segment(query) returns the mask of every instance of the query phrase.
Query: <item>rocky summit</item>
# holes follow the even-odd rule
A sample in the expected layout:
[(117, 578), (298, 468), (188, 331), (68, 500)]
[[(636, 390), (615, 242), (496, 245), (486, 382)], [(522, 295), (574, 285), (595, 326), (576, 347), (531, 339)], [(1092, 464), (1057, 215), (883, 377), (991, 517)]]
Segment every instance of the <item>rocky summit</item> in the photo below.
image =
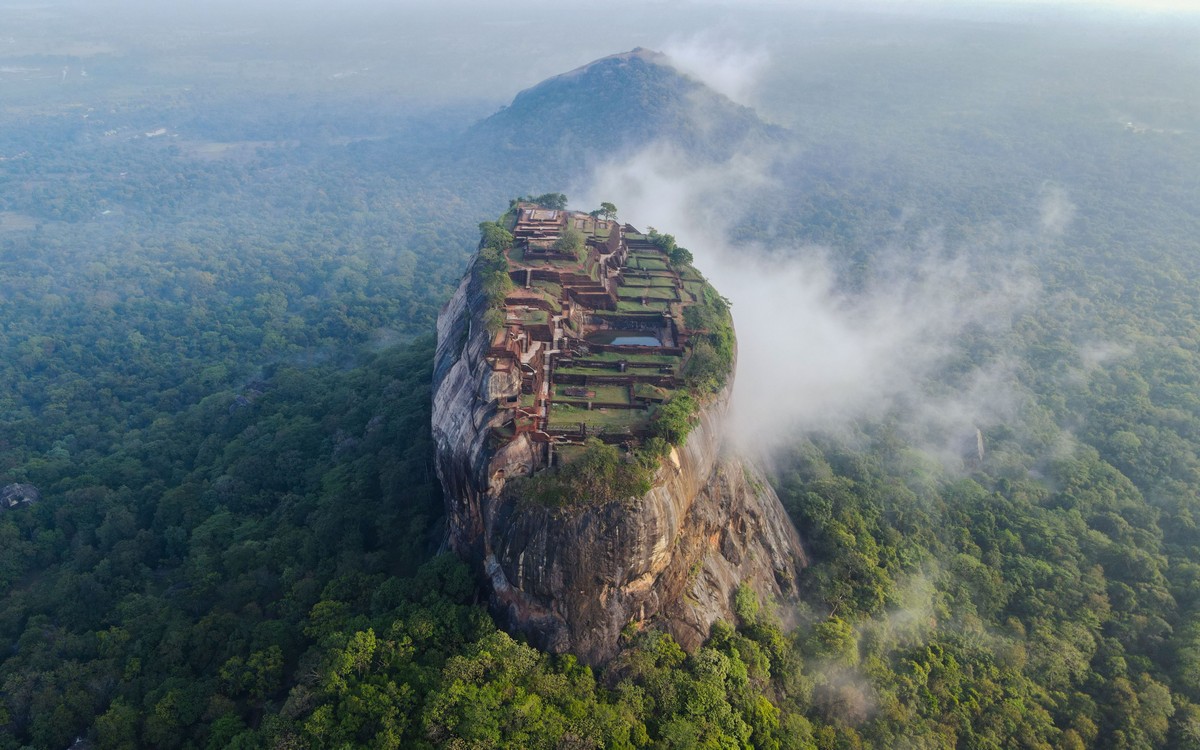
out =
[(440, 316), (434, 378), (433, 432), (437, 446), (437, 470), (445, 491), (451, 547), (473, 566), (489, 592), (493, 612), (505, 626), (553, 652), (571, 651), (590, 664), (604, 663), (619, 651), (622, 631), (661, 626), (688, 649), (700, 645), (715, 620), (730, 617), (734, 592), (745, 583), (763, 597), (790, 598), (805, 560), (798, 537), (773, 490), (756, 469), (728, 450), (724, 422), (735, 373), (736, 343), (728, 304), (692, 264), (692, 255), (669, 235), (642, 231), (613, 219), (613, 206), (589, 214), (566, 210), (563, 196), (552, 194), (514, 203), (500, 221), (483, 223), (478, 256)]

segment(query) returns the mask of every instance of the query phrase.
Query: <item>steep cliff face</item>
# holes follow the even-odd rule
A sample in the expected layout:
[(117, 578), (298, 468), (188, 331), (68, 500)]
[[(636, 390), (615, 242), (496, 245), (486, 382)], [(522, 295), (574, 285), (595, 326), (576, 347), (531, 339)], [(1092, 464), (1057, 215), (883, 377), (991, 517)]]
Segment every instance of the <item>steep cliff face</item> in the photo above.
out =
[(507, 419), (501, 405), (521, 395), (520, 371), (498, 372), (488, 363), (488, 352), (495, 344), (482, 322), (489, 305), (476, 275), (468, 273), (439, 318), (434, 384), (433, 432), (437, 446), (437, 470), (445, 491), (451, 547), (475, 567), (488, 585), (493, 611), (508, 629), (526, 633), (535, 643), (553, 652), (571, 651), (590, 664), (602, 663), (616, 654), (623, 628), (659, 624), (690, 649), (700, 644), (717, 618), (730, 618), (733, 592), (744, 581), (763, 594), (783, 600), (795, 594), (795, 580), (805, 561), (799, 540), (771, 487), (754, 467), (727, 452), (723, 428), (732, 376), (724, 390), (703, 402), (685, 443), (673, 449), (656, 470), (653, 487), (642, 496), (608, 504), (561, 508), (530, 503), (504, 490), (507, 481), (542, 465), (542, 449), (530, 434), (519, 434), (505, 442), (495, 440), (495, 431)]

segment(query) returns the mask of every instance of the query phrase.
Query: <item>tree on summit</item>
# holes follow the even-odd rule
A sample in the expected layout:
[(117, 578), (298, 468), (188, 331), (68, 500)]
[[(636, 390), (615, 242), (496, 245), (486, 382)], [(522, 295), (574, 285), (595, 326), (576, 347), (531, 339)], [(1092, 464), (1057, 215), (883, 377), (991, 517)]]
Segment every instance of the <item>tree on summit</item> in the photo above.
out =
[(556, 210), (566, 210), (568, 202), (567, 196), (561, 193), (553, 192), (535, 196), (523, 196), (510, 200), (510, 210), (513, 210), (520, 203), (530, 203), (542, 208)]
[(694, 262), (694, 256), (688, 249), (677, 246), (669, 251), (668, 256), (670, 262), (673, 266), (678, 267), (690, 265)]
[(592, 218), (597, 219), (602, 218), (606, 220), (615, 219), (617, 214), (617, 207), (613, 204), (609, 202), (602, 202), (599, 208), (588, 213)]

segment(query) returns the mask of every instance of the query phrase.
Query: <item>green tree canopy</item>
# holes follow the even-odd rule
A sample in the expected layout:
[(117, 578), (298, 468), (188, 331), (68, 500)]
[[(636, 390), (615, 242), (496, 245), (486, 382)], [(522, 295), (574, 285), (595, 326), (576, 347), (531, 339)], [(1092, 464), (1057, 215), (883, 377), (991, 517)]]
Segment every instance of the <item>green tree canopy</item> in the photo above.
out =
[(553, 245), (554, 249), (560, 252), (569, 253), (573, 255), (581, 261), (583, 260), (586, 254), (586, 239), (582, 232), (572, 226), (567, 226)]

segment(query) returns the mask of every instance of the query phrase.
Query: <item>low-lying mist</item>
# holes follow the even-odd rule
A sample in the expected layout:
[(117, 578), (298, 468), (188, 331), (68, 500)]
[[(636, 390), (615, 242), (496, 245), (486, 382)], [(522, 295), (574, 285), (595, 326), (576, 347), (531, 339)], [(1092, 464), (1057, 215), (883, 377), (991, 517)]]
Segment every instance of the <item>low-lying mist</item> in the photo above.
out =
[(756, 198), (773, 189), (772, 152), (750, 151), (722, 164), (696, 166), (668, 146), (658, 146), (596, 169), (591, 185), (579, 192), (588, 206), (607, 200), (619, 206), (621, 218), (644, 230), (649, 225), (672, 235), (695, 254), (696, 265), (732, 303), (740, 348), (732, 414), (736, 436), (746, 449), (766, 450), (799, 433), (838, 430), (857, 420), (879, 416), (900, 404), (913, 421), (912, 430), (932, 452), (959, 452), (964, 436), (973, 436), (976, 429), (1015, 418), (1023, 399), (1010, 362), (998, 357), (955, 376), (954, 387), (934, 386), (934, 375), (960, 352), (960, 338), (968, 329), (976, 336), (1003, 336), (1017, 313), (1033, 301), (1038, 286), (1016, 258), (1041, 232), (1060, 232), (1070, 217), (1069, 202), (1060, 190), (1045, 191), (1041, 217), (1031, 214), (1029, 230), (1008, 232), (992, 227), (968, 245), (950, 246), (935, 232), (918, 233), (918, 241), (877, 249), (871, 266), (846, 279), (828, 248), (806, 245), (729, 242), (730, 230)]

